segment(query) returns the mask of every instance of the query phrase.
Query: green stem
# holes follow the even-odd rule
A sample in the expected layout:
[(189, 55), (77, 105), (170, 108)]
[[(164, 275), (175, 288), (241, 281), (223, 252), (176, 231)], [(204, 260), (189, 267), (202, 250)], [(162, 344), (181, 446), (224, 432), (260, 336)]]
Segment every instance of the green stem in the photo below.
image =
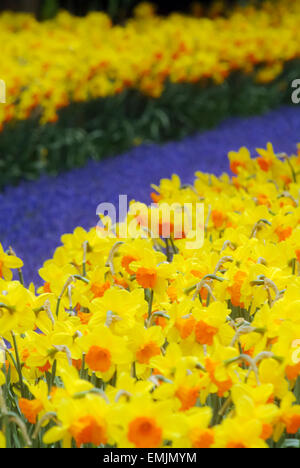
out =
[(92, 383), (94, 387), (96, 387), (97, 379), (95, 372), (93, 372), (91, 378), (91, 383)]
[(23, 398), (25, 396), (24, 387), (23, 377), (22, 372), (22, 368), (18, 350), (18, 348), (15, 335), (13, 331), (11, 333), (13, 341), (16, 359), (16, 363), (17, 367), (16, 369), (18, 373), (20, 386), (21, 388), (21, 394)]
[(25, 285), (24, 283), (24, 279), (22, 269), (18, 269), (18, 274), (20, 283), (24, 286)]
[(59, 297), (57, 301), (56, 312), (56, 317), (58, 317), (60, 304), (61, 300), (61, 297)]
[(153, 288), (150, 293), (150, 296), (148, 306), (148, 322), (151, 318), (152, 313), (152, 309), (153, 303), (154, 293)]
[(87, 284), (91, 283), (90, 282), (88, 279), (83, 277), (84, 276), (78, 275), (73, 275), (73, 278), (81, 281)]
[(169, 239), (167, 238), (165, 239), (166, 247), (166, 254), (168, 262), (171, 262), (172, 260), (172, 254), (170, 248)]
[(293, 182), (296, 183), (297, 183), (297, 177), (294, 169), (288, 157), (287, 156), (286, 160), (291, 170)]
[(80, 378), (83, 379), (85, 378), (85, 355), (83, 352), (82, 356), (82, 360), (80, 372)]
[(50, 392), (52, 388), (53, 387), (56, 375), (57, 363), (56, 358), (53, 362), (51, 376), (51, 385)]
[(173, 249), (174, 254), (176, 254), (180, 251), (179, 250), (176, 246), (174, 242), (174, 240), (171, 235), (170, 239), (171, 245)]

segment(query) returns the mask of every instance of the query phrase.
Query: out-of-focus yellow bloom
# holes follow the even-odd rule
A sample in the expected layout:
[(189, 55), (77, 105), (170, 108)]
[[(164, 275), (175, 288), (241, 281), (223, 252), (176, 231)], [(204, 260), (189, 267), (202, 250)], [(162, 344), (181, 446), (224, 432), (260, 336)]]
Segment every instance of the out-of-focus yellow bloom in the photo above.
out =
[[(197, 6), (193, 16), (173, 14), (165, 18), (157, 15), (152, 4), (144, 2), (136, 7), (135, 16), (122, 27), (112, 24), (109, 16), (95, 11), (82, 18), (75, 17), (63, 10), (52, 20), (40, 23), (31, 15), (6, 12), (0, 16), (0, 38), (3, 58), (0, 68), (0, 77), (7, 83), (7, 102), (0, 107), (0, 130), (8, 122), (14, 119), (26, 119), (32, 115), (40, 116), (41, 123), (56, 122), (58, 118), (58, 111), (70, 103), (116, 95), (129, 88), (134, 88), (154, 98), (159, 97), (164, 90), (166, 80), (176, 83), (204, 83), (209, 79), (218, 84), (223, 83), (229, 74), (237, 70), (247, 74), (253, 73), (255, 80), (261, 83), (267, 83), (277, 78), (286, 62), (300, 58), (298, 22), (300, 14), (299, 3), (295, 1), (279, 0), (274, 8), (270, 8), (266, 2), (258, 8), (253, 6), (226, 9), (224, 3), (216, 1), (208, 13), (208, 17), (202, 16)], [(233, 167), (238, 168), (237, 162), (233, 161)]]
[(136, 396), (130, 400), (128, 404), (121, 404), (117, 405), (111, 415), (111, 421), (113, 425), (113, 431), (114, 437), (119, 446), (125, 447), (146, 448), (156, 448), (163, 447), (164, 440), (173, 440), (180, 432), (177, 422), (177, 417), (171, 412), (171, 405), (167, 402), (160, 402), (156, 403), (148, 397), (142, 396)]
[(46, 432), (43, 439), (46, 444), (50, 444), (62, 440), (65, 448), (71, 447), (71, 441), (73, 437), (78, 448), (83, 444), (91, 444), (98, 446), (102, 444), (106, 444), (111, 442), (108, 426), (109, 419), (108, 414), (109, 409), (107, 404), (100, 395), (88, 394), (83, 398), (77, 399), (63, 399), (60, 403), (57, 412), (58, 417), (61, 422), (61, 426), (54, 426)]
[(12, 281), (5, 286), (6, 290), (0, 292), (0, 328), (2, 336), (7, 336), (8, 332), (15, 331), (19, 333), (33, 328), (35, 317), (31, 306), (32, 300), (31, 295), (28, 290), (23, 287), (18, 281)]
[(11, 269), (15, 269), (20, 268), (24, 265), (23, 264), (22, 260), (17, 257), (13, 255), (8, 255), (8, 254), (4, 252), (2, 245), (0, 243), (0, 278), (2, 278), (8, 281), (12, 280), (13, 275), (12, 274)]
[(109, 381), (116, 370), (118, 365), (131, 365), (133, 358), (131, 353), (124, 338), (114, 335), (109, 328), (102, 325), (92, 328), (88, 334), (79, 339), (79, 344), (85, 354), (85, 361), (91, 372), (95, 372), (97, 376), (102, 378), (105, 381)]
[(261, 437), (263, 426), (259, 420), (249, 418), (245, 421), (237, 418), (229, 418), (224, 420), (221, 425), (217, 426), (215, 429), (215, 441), (212, 447), (217, 448), (268, 448), (267, 444)]

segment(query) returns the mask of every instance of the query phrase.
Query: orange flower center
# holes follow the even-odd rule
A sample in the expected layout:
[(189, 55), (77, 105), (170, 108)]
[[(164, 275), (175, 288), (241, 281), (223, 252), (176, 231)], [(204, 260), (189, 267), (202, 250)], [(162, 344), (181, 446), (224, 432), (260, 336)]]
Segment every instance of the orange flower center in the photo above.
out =
[(199, 321), (196, 326), (195, 329), (195, 333), (196, 339), (199, 344), (212, 346), (213, 342), (213, 338), (219, 330), (217, 328), (210, 325), (209, 325), (203, 321)]
[(43, 289), (45, 293), (51, 293), (51, 289), (50, 284), (51, 283), (47, 282), (43, 285)]
[(181, 402), (181, 406), (180, 411), (185, 411), (192, 407), (194, 407), (197, 401), (197, 400), (199, 393), (199, 388), (197, 387), (190, 388), (182, 386), (180, 386), (177, 390), (175, 394), (175, 395)]
[(257, 161), (262, 171), (267, 172), (269, 172), (268, 171), (272, 165), (272, 161), (265, 159), (262, 157), (258, 158), (257, 157)]
[(192, 317), (186, 318), (180, 318), (176, 320), (175, 325), (175, 326), (179, 332), (182, 339), (186, 339), (189, 335), (190, 336), (194, 329), (196, 322), (195, 318), (191, 316)]
[(160, 446), (162, 442), (162, 429), (158, 426), (153, 418), (145, 417), (139, 417), (130, 422), (129, 426), (128, 435), (128, 440), (134, 444), (138, 448), (156, 448)]
[(22, 362), (25, 362), (28, 358), (30, 355), (30, 351), (26, 348), (24, 348), (21, 353), (21, 358)]
[(126, 289), (128, 289), (129, 285), (128, 284), (123, 278), (119, 278), (115, 275), (114, 274), (113, 279), (115, 284), (121, 286)]
[(212, 430), (210, 429), (205, 429), (203, 430), (199, 429), (195, 429), (191, 436), (192, 441), (193, 439), (192, 447), (195, 448), (210, 448), (214, 441), (214, 434)]
[(202, 279), (204, 275), (201, 271), (197, 270), (191, 270), (191, 274), (196, 277), (200, 279)]
[(286, 417), (283, 418), (284, 422), (286, 425), (286, 432), (289, 434), (296, 434), (298, 431), (300, 427), (300, 414), (294, 414), (294, 415)]
[(163, 317), (157, 317), (155, 321), (155, 323), (156, 325), (162, 327), (160, 328), (165, 328), (167, 326), (168, 322), (168, 320)]
[(32, 424), (35, 424), (37, 419), (38, 414), (42, 411), (44, 407), (42, 402), (38, 399), (30, 400), (24, 398), (20, 398), (19, 401), (19, 406), (21, 411), (29, 422)]
[(125, 269), (128, 274), (133, 275), (135, 273), (134, 271), (130, 269), (130, 264), (138, 259), (132, 256), (127, 255), (123, 257), (122, 260), (121, 264), (124, 269)]
[(95, 345), (93, 345), (89, 350), (86, 356), (86, 362), (90, 369), (94, 371), (106, 372), (110, 369), (111, 365), (111, 355), (109, 351), (108, 350)]
[(284, 228), (280, 226), (279, 227), (275, 229), (275, 233), (277, 234), (279, 241), (283, 241), (287, 239), (287, 238), (291, 236), (292, 232), (292, 228), (289, 226), (285, 228)]
[(269, 208), (271, 205), (267, 195), (263, 193), (260, 194), (258, 194), (257, 199), (257, 204), (260, 205), (267, 205)]
[(72, 359), (72, 365), (78, 370), (80, 370), (82, 366), (82, 359)]
[(92, 316), (93, 315), (89, 312), (83, 312), (79, 311), (78, 310), (77, 315), (79, 318), (81, 323), (84, 324), (88, 324)]
[(136, 279), (139, 284), (145, 289), (148, 288), (152, 289), (155, 287), (157, 279), (157, 273), (155, 269), (149, 268), (140, 267), (137, 272), (136, 275)]
[(232, 161), (230, 164), (230, 168), (233, 173), (237, 175), (238, 175), (239, 171), (239, 167), (241, 167), (245, 168), (245, 164), (243, 162), (237, 161)]
[(240, 301), (241, 297), (241, 288), (244, 281), (246, 277), (246, 273), (242, 271), (239, 271), (235, 274), (234, 279), (234, 284), (231, 286), (227, 288), (229, 292), (231, 295), (231, 299), (232, 305), (236, 307), (241, 306), (239, 307), (244, 307), (244, 304)]
[(138, 362), (142, 364), (148, 364), (151, 357), (155, 356), (160, 354), (160, 350), (159, 346), (155, 343), (153, 342), (149, 342), (144, 346), (137, 351), (136, 356)]
[(98, 284), (96, 283), (92, 284), (91, 289), (92, 293), (94, 294), (94, 298), (101, 297), (103, 296), (106, 290), (110, 288), (110, 284), (109, 281), (107, 281), (103, 284)]
[(273, 430), (273, 428), (271, 424), (265, 423), (262, 428), (262, 432), (260, 436), (263, 440), (267, 440), (268, 439), (272, 436)]
[(161, 195), (154, 192), (151, 192), (150, 197), (151, 195), (151, 198), (154, 203), (158, 203), (162, 198), (162, 196)]
[(212, 213), (212, 220), (215, 227), (215, 228), (219, 228), (222, 226), (226, 219), (226, 214), (225, 216), (223, 212), (217, 210), (213, 210)]
[[(289, 185), (292, 181), (292, 179), (287, 175), (280, 175), (280, 177), (283, 181), (286, 184), (284, 185)], [(290, 200), (292, 203), (294, 206), (294, 202), (291, 200)]]
[(300, 373), (300, 361), (298, 364), (290, 366), (291, 365), (287, 365), (285, 369), (285, 371), (286, 375), (289, 380), (295, 380), (298, 376)]
[(46, 372), (47, 372), (51, 369), (51, 365), (48, 359), (45, 364), (42, 366), (38, 367), (38, 370), (43, 373)]
[(73, 438), (75, 439), (77, 447), (79, 447), (83, 444), (90, 443), (94, 444), (96, 446), (107, 443), (106, 424), (102, 421), (96, 420), (92, 415), (86, 415), (76, 420), (70, 427), (70, 432)]

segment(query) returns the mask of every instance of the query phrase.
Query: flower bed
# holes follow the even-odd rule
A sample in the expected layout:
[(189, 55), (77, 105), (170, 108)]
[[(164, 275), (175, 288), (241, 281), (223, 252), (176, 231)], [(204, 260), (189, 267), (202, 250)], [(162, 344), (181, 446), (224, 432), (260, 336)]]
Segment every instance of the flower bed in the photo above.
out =
[(82, 164), (89, 157), (99, 158), (120, 152), (142, 141), (163, 141), (189, 134), (196, 130), (212, 126), (228, 115), (247, 115), (262, 112), (283, 102), (291, 102), (291, 82), (300, 76), (299, 55), (299, 2), (279, 0), (275, 9), (266, 2), (259, 10), (251, 6), (235, 9), (215, 18), (197, 17), (173, 14), (166, 18), (154, 15), (151, 8), (126, 23), (124, 27), (114, 26), (105, 14), (93, 13), (84, 18), (76, 18), (63, 11), (53, 20), (39, 24), (31, 15), (4, 14), (0, 16), (2, 53), (0, 76), (7, 84), (7, 103), (0, 106), (0, 122), (2, 130), (0, 137), (1, 169), (0, 187), (23, 177), (33, 178), (43, 171), (55, 172)]
[[(233, 177), (197, 173), (194, 185), (182, 186), (179, 177), (174, 176), (153, 187), (153, 206), (132, 202), (125, 223), (114, 225), (108, 217), (101, 217), (102, 223), (88, 232), (80, 228), (62, 238), (63, 244), (39, 272), (44, 284), (37, 292), (32, 284), (27, 290), (22, 284), (22, 261), (11, 251), (0, 251), (1, 294), (0, 303), (1, 356), (3, 364), (0, 376), (0, 445), (44, 447), (98, 446), (137, 447), (215, 447), (242, 448), (299, 446), (300, 411), (299, 376), (300, 372), (298, 315), (300, 259), (299, 230), (299, 193), (300, 155), (275, 154), (270, 142), (265, 149), (257, 149), (258, 157), (252, 160), (246, 147), (228, 154)], [(175, 203), (181, 216), (172, 218), (166, 227), (161, 219), (162, 209)], [(198, 223), (197, 211), (185, 212), (187, 205), (194, 208), (204, 203), (204, 218)], [(190, 246), (198, 229), (204, 234), (204, 246)], [(161, 235), (157, 238), (149, 237), (149, 219), (157, 221), (150, 224)], [(12, 281), (11, 268), (19, 271), (19, 281)], [(183, 226), (179, 221), (187, 217), (190, 221)]]
[(278, 152), (286, 152), (291, 155), (296, 149), (297, 137), (300, 133), (300, 121), (297, 106), (289, 106), (270, 112), (263, 116), (229, 119), (214, 129), (188, 137), (178, 142), (170, 142), (163, 145), (149, 144), (133, 148), (125, 154), (99, 161), (91, 161), (82, 168), (73, 169), (56, 177), (45, 176), (36, 181), (23, 181), (18, 187), (10, 186), (0, 196), (0, 238), (5, 250), (11, 245), (24, 262), (23, 272), (26, 286), (32, 281), (40, 287), (41, 280), (37, 272), (44, 262), (53, 255), (59, 239), (66, 232), (71, 232), (79, 225), (88, 230), (97, 222), (96, 207), (102, 201), (117, 203), (119, 194), (128, 194), (128, 200), (134, 199), (146, 203), (150, 202), (150, 183), (159, 183), (160, 178), (169, 178), (174, 173), (178, 174), (184, 184), (193, 183), (195, 171), (199, 170), (219, 176), (228, 170), (227, 153), (232, 149), (236, 150), (242, 146), (246, 146), (254, 156), (256, 147), (264, 147), (267, 141), (272, 141)]

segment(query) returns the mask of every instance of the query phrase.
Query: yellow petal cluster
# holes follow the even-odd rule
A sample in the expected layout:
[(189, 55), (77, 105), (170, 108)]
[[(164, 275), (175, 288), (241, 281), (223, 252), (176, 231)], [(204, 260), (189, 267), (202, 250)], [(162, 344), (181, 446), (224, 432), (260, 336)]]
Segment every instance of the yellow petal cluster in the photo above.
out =
[(300, 56), (300, 37), (299, 28), (300, 8), (298, 0), (279, 0), (275, 2), (266, 2), (260, 7), (251, 4), (245, 7), (237, 7), (220, 16), (220, 1), (216, 3), (209, 17), (190, 16), (174, 13), (165, 18), (155, 15), (152, 6), (143, 4), (137, 8), (135, 17), (127, 21), (125, 25), (112, 25), (111, 20), (104, 13), (94, 12), (83, 18), (75, 17), (65, 11), (60, 12), (55, 19), (40, 23), (30, 15), (5, 12), (0, 17), (0, 32), (1, 54), (0, 77), (6, 84), (7, 103), (0, 108), (0, 126), (13, 119), (26, 119), (30, 116), (40, 116), (41, 122), (55, 122), (58, 117), (57, 111), (71, 102), (78, 102), (120, 94), (124, 89), (133, 88), (153, 97), (159, 97), (163, 92), (166, 80), (175, 83), (221, 83), (235, 70), (248, 74), (254, 73), (256, 82), (266, 83), (275, 79), (282, 71), (284, 64)]

